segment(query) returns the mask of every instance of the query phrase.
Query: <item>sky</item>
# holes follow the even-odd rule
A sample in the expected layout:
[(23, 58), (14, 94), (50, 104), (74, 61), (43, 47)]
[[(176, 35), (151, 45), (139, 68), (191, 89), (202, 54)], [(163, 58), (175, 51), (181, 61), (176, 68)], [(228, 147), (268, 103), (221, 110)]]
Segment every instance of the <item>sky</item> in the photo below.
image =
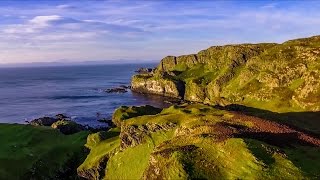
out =
[(168, 55), (178, 55), (194, 53), (214, 45), (242, 43), (276, 42), (280, 43), (290, 39), (320, 35), (320, 1), (303, 1), (243, 1), (175, 0), (117, 0), (83, 0), (79, 1), (41, 0), (36, 1), (30, 0), (0, 0), (0, 64), (16, 63), (47, 62), (112, 61), (157, 61)]

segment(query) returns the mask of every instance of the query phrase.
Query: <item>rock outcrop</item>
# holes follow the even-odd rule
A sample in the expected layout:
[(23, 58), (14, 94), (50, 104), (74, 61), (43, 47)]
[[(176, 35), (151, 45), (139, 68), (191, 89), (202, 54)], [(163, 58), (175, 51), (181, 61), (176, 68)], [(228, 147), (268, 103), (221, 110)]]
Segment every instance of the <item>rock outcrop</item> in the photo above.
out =
[(54, 117), (44, 117), (36, 119), (33, 120), (29, 122), (30, 125), (37, 126), (48, 126), (54, 129), (58, 129), (61, 133), (69, 135), (69, 134), (73, 134), (81, 131), (88, 130), (86, 127), (73, 121), (68, 117), (63, 114), (58, 114)]
[[(268, 43), (256, 44), (246, 44), (219, 46), (214, 46), (195, 54), (179, 56), (168, 56), (163, 59), (157, 67), (154, 74), (145, 76), (137, 75), (132, 78), (132, 87), (134, 91), (145, 93), (149, 93), (173, 97), (180, 97), (188, 101), (192, 101), (213, 104), (227, 105), (236, 103), (279, 112), (296, 111), (320, 111), (320, 105), (320, 36), (316, 36), (308, 38), (300, 39), (288, 41), (281, 44)], [(177, 85), (177, 82), (182, 85)]]
[(153, 73), (154, 69), (152, 68), (139, 68), (139, 69), (134, 72), (136, 72), (140, 74), (146, 74)]
[(54, 129), (57, 129), (62, 133), (67, 135), (76, 133), (87, 129), (83, 126), (73, 121), (69, 120), (60, 120), (58, 121), (57, 121), (50, 126)]
[(121, 132), (119, 137), (121, 141), (120, 147), (122, 151), (129, 147), (134, 147), (140, 144), (142, 144), (145, 138), (145, 136), (147, 136), (158, 131), (167, 131), (176, 127), (176, 124), (171, 122), (170, 122), (163, 124), (149, 123), (138, 126), (134, 125), (130, 126), (124, 126), (121, 128)]
[(182, 98), (184, 94), (184, 83), (181, 81), (176, 80), (168, 78), (151, 76), (149, 75), (136, 75), (132, 78), (131, 85), (131, 90), (137, 92), (144, 93), (148, 93), (165, 96), (176, 98)]
[(31, 121), (30, 122), (29, 124), (35, 126), (50, 126), (57, 121), (58, 121), (58, 119), (50, 117), (40, 117), (42, 118), (38, 118)]

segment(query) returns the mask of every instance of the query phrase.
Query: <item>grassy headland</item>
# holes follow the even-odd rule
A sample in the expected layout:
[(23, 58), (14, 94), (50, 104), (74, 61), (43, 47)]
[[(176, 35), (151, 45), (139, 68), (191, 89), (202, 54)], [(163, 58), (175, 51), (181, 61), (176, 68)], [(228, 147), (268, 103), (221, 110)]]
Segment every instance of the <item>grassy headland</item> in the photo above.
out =
[(196, 178), (205, 179), (290, 179), (319, 178), (320, 140), (290, 127), (258, 118), (214, 108), (210, 106), (199, 104), (174, 106), (162, 110), (159, 114), (132, 117), (122, 121), (120, 127), (116, 128), (117, 134), (114, 129), (105, 133), (103, 137), (99, 134), (90, 135), (86, 145), (91, 151), (85, 162), (78, 168), (79, 175), (91, 179), (192, 179)]

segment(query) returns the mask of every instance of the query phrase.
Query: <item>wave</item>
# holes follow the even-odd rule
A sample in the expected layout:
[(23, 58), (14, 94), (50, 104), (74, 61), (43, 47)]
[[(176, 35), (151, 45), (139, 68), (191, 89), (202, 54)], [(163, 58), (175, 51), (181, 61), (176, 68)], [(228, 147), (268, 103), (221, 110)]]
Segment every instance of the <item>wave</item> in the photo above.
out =
[(48, 98), (50, 99), (55, 99), (53, 100), (62, 99), (73, 99), (71, 100), (78, 99), (92, 99), (99, 98), (103, 98), (106, 96), (99, 96), (95, 95), (91, 96), (85, 95), (81, 95), (83, 96), (56, 96)]

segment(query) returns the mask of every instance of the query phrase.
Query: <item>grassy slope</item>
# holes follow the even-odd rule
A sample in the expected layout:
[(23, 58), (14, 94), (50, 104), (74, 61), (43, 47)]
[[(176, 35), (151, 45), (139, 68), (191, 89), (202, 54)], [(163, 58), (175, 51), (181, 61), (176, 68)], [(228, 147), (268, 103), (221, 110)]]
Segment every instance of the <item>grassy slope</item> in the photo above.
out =
[[(219, 124), (221, 129), (232, 127), (235, 131), (239, 128), (253, 128), (253, 123), (244, 120), (234, 121), (232, 113), (222, 110), (215, 109), (209, 106), (194, 104), (195, 105), (175, 106), (163, 110), (160, 114), (143, 115), (138, 113), (134, 116), (130, 116), (130, 111), (116, 111), (117, 117), (126, 116), (121, 121), (121, 133), (119, 138), (115, 137), (101, 141), (97, 146), (92, 148), (90, 154), (83, 165), (91, 164), (88, 170), (97, 168), (105, 170), (98, 178), (113, 179), (183, 179), (189, 178), (220, 179), (289, 179), (320, 178), (320, 148), (295, 143), (288, 145), (281, 145), (269, 144), (256, 137), (225, 137), (221, 139), (221, 133), (214, 128)], [(149, 78), (156, 79), (160, 77), (183, 81), (187, 87), (184, 99), (212, 104), (235, 105), (237, 110), (250, 115), (289, 124), (319, 134), (319, 114), (320, 80), (320, 36), (289, 41), (282, 44), (234, 45), (219, 47), (212, 47), (197, 54), (177, 57), (165, 57), (158, 67), (157, 73), (153, 76), (134, 76), (138, 79)], [(175, 128), (168, 130), (151, 131), (147, 133), (139, 131), (151, 124), (164, 125), (170, 122), (176, 124)], [(131, 140), (138, 140), (141, 134), (144, 134), (143, 140), (137, 145), (121, 149), (121, 144), (126, 143), (121, 134), (132, 135)], [(109, 147), (113, 146), (114, 141), (119, 149), (116, 153), (109, 154)], [(101, 163), (105, 157), (100, 155), (108, 153), (108, 164)], [(228, 106), (223, 109), (230, 110)], [(128, 129), (123, 127), (133, 127)]]
[[(320, 120), (319, 122), (320, 98), (320, 35), (308, 38), (293, 40), (280, 44), (236, 45), (230, 45), (218, 47), (212, 47), (197, 54), (198, 61), (192, 63), (186, 59), (181, 57), (176, 57), (178, 64), (170, 63), (165, 57), (158, 67), (161, 69), (162, 63), (167, 63), (166, 69), (160, 71), (171, 71), (172, 79), (184, 81), (186, 86), (185, 99), (197, 102), (202, 102), (210, 104), (218, 104), (222, 105), (235, 104), (256, 108), (256, 115), (253, 111), (250, 115), (261, 116), (260, 112), (265, 110), (270, 112), (265, 114), (265, 118), (268, 118), (269, 114), (273, 114), (272, 120), (278, 120), (303, 129), (319, 134)], [(289, 114), (294, 112), (306, 115), (296, 117)], [(190, 55), (191, 58), (196, 55)], [(239, 61), (235, 64), (233, 61)]]
[[(155, 132), (151, 132), (145, 136), (141, 144), (133, 147), (129, 147), (112, 155), (107, 164), (103, 167), (105, 170), (105, 179), (176, 179), (196, 178), (215, 179), (298, 179), (310, 177), (315, 178), (320, 178), (318, 170), (320, 167), (320, 149), (315, 147), (297, 145), (293, 144), (289, 147), (285, 146), (279, 147), (255, 139), (241, 138), (233, 138), (219, 139), (219, 131), (216, 131), (213, 127), (218, 124), (229, 124), (229, 126), (250, 128), (254, 125), (249, 122), (241, 120), (234, 121), (232, 114), (226, 111), (215, 109), (209, 106), (198, 104), (193, 105), (175, 106), (165, 109), (161, 113), (156, 115), (140, 116), (129, 119), (123, 122), (123, 126), (128, 126), (141, 127), (148, 123), (165, 124), (169, 122), (177, 124), (175, 128), (166, 131), (162, 130)], [(106, 152), (105, 150), (112, 145), (113, 141), (120, 141), (114, 137), (101, 141), (97, 146), (92, 148), (90, 154), (84, 164), (101, 160), (100, 155)]]
[[(230, 103), (234, 103), (276, 112), (287, 112), (316, 111), (320, 111), (319, 97), (320, 99), (320, 84), (319, 80), (320, 76), (320, 35), (315, 37), (293, 40), (280, 44), (232, 45), (217, 47), (213, 47), (202, 51), (195, 55), (184, 56), (176, 57), (178, 64), (171, 62), (169, 58), (164, 58), (158, 67), (160, 73), (165, 71), (172, 75), (172, 79), (180, 80), (191, 86), (187, 90), (185, 99), (189, 100), (195, 97), (197, 102), (204, 101), (207, 103), (215, 103), (222, 97)], [(207, 101), (203, 96), (197, 97), (200, 91), (203, 91)], [(197, 61), (189, 61), (193, 56), (197, 56)], [(200, 88), (195, 88), (194, 84), (195, 82)], [(191, 81), (194, 82), (193, 84), (187, 83)], [(162, 69), (164, 63), (166, 68)]]
[(44, 127), (36, 127), (28, 125), (6, 124), (0, 124), (0, 142), (1, 146), (0, 151), (0, 179), (59, 179), (59, 175), (67, 179), (74, 179), (76, 176), (76, 168), (81, 162), (84, 159), (85, 155), (83, 147), (88, 132), (82, 132), (67, 136), (60, 133), (59, 131)]

